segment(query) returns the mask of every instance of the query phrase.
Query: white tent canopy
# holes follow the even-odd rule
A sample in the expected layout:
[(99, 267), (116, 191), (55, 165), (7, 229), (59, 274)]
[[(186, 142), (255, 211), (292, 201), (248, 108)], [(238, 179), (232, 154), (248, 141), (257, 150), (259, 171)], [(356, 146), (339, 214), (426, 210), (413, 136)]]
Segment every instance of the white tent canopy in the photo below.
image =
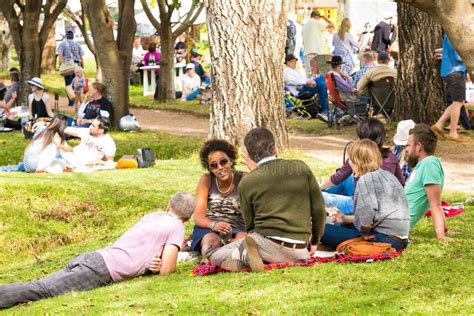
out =
[(372, 27), (376, 25), (387, 17), (391, 16), (395, 17), (397, 14), (397, 5), (394, 1), (388, 0), (348, 0), (346, 4), (345, 11), (347, 17), (351, 20), (352, 24), (352, 28), (351, 33), (355, 34), (361, 31), (365, 23), (369, 22)]

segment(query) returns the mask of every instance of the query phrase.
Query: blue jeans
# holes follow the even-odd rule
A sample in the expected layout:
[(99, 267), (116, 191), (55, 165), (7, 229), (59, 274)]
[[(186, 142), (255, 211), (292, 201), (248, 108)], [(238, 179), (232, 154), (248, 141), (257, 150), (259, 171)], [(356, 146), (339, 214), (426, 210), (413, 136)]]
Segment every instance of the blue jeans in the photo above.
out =
[(347, 240), (355, 238), (359, 236), (370, 235), (375, 236), (375, 242), (382, 242), (389, 243), (398, 251), (403, 249), (407, 247), (408, 241), (401, 242), (392, 238), (388, 235), (373, 231), (368, 232), (364, 233), (357, 230), (354, 225), (326, 224), (323, 236), (321, 238), (321, 242), (331, 247), (335, 248), (341, 243)]
[(1, 166), (0, 168), (0, 172), (25, 172), (24, 164), (22, 163), (17, 164), (19, 165), (15, 165)]
[(324, 76), (320, 76), (316, 78), (312, 78), (316, 83), (316, 87), (310, 87), (306, 85), (304, 85), (301, 89), (299, 93), (301, 95), (305, 93), (316, 94), (320, 95), (319, 96), (319, 101), (321, 105), (321, 112), (329, 112), (328, 98), (326, 81)]
[(188, 101), (191, 101), (197, 98), (197, 97), (201, 91), (202, 89), (200, 88), (198, 88), (195, 90), (190, 94), (186, 97), (187, 102)]
[(323, 190), (323, 192), (325, 192), (333, 194), (349, 196), (353, 196), (354, 195), (355, 187), (354, 174), (349, 175), (344, 181), (338, 184)]
[(354, 202), (352, 197), (351, 196), (347, 196), (322, 192), (322, 193), (324, 200), (326, 206), (331, 207), (335, 207), (340, 210), (343, 214), (348, 215), (352, 215), (353, 213), (353, 208)]

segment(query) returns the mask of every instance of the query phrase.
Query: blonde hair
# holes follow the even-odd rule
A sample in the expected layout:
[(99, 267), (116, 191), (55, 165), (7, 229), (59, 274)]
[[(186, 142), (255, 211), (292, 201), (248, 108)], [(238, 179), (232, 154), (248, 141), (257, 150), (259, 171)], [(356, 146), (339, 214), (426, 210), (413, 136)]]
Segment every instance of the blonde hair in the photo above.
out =
[(375, 142), (369, 139), (365, 139), (354, 142), (349, 148), (348, 156), (354, 173), (356, 177), (360, 177), (369, 172), (375, 171), (381, 168), (382, 162), (382, 157), (379, 148)]
[(341, 41), (344, 41), (345, 35), (346, 33), (350, 31), (351, 27), (351, 22), (349, 18), (344, 18), (341, 22), (340, 27), (338, 33), (338, 35)]
[(79, 71), (83, 74), (84, 74), (84, 71), (82, 67), (78, 66), (76, 66), (74, 72), (75, 70), (75, 73)]

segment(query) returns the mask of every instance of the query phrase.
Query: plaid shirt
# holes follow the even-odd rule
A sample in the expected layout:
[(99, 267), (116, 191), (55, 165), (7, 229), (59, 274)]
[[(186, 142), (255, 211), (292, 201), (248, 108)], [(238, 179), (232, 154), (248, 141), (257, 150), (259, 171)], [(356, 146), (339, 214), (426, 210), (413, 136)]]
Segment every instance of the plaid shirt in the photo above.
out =
[(372, 68), (376, 67), (375, 66), (374, 64), (369, 64), (364, 66), (358, 71), (354, 74), (354, 84), (356, 87), (359, 81), (366, 72)]
[(57, 53), (62, 55), (64, 61), (72, 60), (76, 62), (80, 62), (81, 58), (84, 54), (83, 50), (80, 44), (74, 41), (75, 40), (71, 40), (67, 40), (60, 43), (57, 49)]

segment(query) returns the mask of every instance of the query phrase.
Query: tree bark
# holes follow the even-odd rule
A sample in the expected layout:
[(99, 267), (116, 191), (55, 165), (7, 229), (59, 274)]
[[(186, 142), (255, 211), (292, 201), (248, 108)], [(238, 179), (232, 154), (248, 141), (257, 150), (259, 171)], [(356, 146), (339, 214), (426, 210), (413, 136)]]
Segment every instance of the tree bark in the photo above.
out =
[(113, 104), (114, 110), (114, 114), (112, 120), (113, 126), (116, 128), (121, 117), (129, 113), (129, 75), (132, 53), (132, 47), (136, 25), (134, 17), (134, 0), (119, 0), (118, 13), (118, 27), (116, 40), (113, 33), (114, 22), (106, 5), (105, 0), (84, 0), (85, 11), (90, 23), (92, 35), (97, 46), (97, 58), (102, 70), (103, 82), (106, 86), (108, 91), (108, 96)]
[[(160, 103), (175, 100), (175, 91), (174, 80), (175, 74), (174, 43), (177, 37), (191, 26), (204, 8), (202, 1), (198, 0), (193, 2), (190, 11), (180, 18), (179, 22), (172, 24), (171, 19), (176, 6), (180, 4), (179, 0), (174, 1), (158, 0), (157, 2), (159, 10), (160, 22), (155, 18), (148, 5), (146, 0), (141, 0), (142, 7), (148, 18), (154, 27), (160, 31), (161, 54), (160, 61), (160, 76), (158, 84), (159, 98)], [(175, 27), (174, 32), (172, 27)]]
[[(43, 0), (15, 1), (17, 0), (4, 0), (0, 2), (0, 9), (7, 21), (13, 41), (19, 60), (23, 80), (20, 83), (19, 104), (27, 104), (28, 87), (25, 80), (40, 76), (41, 68), (42, 53), (49, 33), (58, 16), (65, 7), (67, 0), (60, 0), (56, 1), (50, 0), (43, 2)], [(40, 14), (45, 15), (41, 26), (39, 20)]]
[(400, 54), (398, 70), (398, 77), (396, 91), (395, 118), (400, 120), (405, 119), (412, 119), (418, 123), (434, 123), (445, 108), (445, 102), (443, 84), (439, 72), (439, 62), (434, 61), (433, 54), (434, 50), (442, 46), (442, 32), (441, 27), (432, 20), (429, 15), (408, 4), (398, 3), (399, 30), (399, 38)]
[(435, 22), (439, 23), (448, 36), (451, 42), (458, 52), (466, 65), (471, 76), (474, 77), (474, 45), (472, 45), (474, 37), (474, 26), (472, 22), (474, 19), (474, 7), (469, 0), (398, 0), (397, 1), (409, 4), (429, 14)]
[(226, 139), (235, 144), (241, 144), (246, 133), (254, 127), (266, 127), (272, 130), (276, 138), (278, 147), (281, 151), (288, 147), (288, 132), (286, 124), (283, 102), (283, 65), (286, 30), (286, 0), (278, 2), (270, 0), (263, 0), (243, 2), (239, 1), (217, 1), (205, 0), (212, 65), (212, 103), (210, 136)]
[(51, 73), (55, 70), (56, 52), (55, 54), (56, 49), (55, 32), (55, 27), (54, 24), (49, 33), (48, 38), (46, 42), (42, 52), (41, 69), (41, 74), (47, 74)]

